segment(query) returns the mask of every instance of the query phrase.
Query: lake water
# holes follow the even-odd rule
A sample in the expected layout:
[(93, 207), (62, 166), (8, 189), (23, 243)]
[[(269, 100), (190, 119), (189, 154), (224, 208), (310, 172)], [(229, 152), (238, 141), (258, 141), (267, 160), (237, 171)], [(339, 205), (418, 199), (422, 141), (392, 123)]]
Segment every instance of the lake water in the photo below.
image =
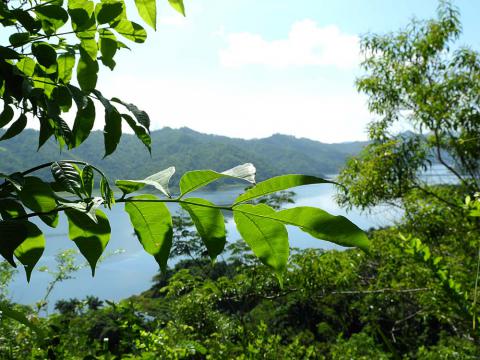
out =
[[(53, 310), (53, 305), (58, 299), (83, 298), (88, 295), (93, 295), (103, 299), (116, 301), (146, 290), (150, 287), (152, 278), (158, 271), (158, 266), (153, 257), (146, 253), (134, 235), (128, 216), (123, 209), (123, 204), (119, 204), (107, 212), (112, 228), (112, 235), (106, 251), (112, 252), (118, 249), (124, 249), (123, 253), (108, 257), (97, 266), (96, 274), (93, 279), (89, 268), (84, 268), (73, 275), (74, 279), (67, 280), (57, 285), (51, 294), (49, 300), (49, 309)], [(334, 189), (332, 185), (322, 184), (296, 188), (295, 206), (312, 206), (321, 208), (332, 214), (346, 216), (359, 227), (365, 229), (372, 227), (386, 226), (392, 223), (400, 215), (388, 208), (377, 208), (369, 214), (362, 213), (357, 210), (346, 211), (338, 207), (334, 201)], [(26, 281), (23, 269), (19, 269), (9, 289), (9, 296), (13, 301), (24, 304), (32, 304), (40, 300), (44, 296), (46, 287), (52, 278), (48, 273), (33, 270), (31, 284)], [(46, 249), (36, 268), (46, 266), (55, 270), (55, 254), (62, 250), (70, 248), (76, 248), (74, 243), (67, 238), (68, 227), (66, 217), (61, 215), (58, 227), (53, 229), (37, 222), (44, 232), (47, 239)], [(294, 227), (288, 227), (291, 246), (302, 248), (320, 248), (329, 249), (341, 247), (314, 238)], [(213, 192), (197, 192), (192, 196), (203, 197), (217, 204), (231, 204), (243, 188), (230, 188)], [(231, 217), (227, 219), (228, 241), (234, 241), (240, 238)], [(169, 207), (173, 214), (178, 210), (178, 206), (174, 205)]]

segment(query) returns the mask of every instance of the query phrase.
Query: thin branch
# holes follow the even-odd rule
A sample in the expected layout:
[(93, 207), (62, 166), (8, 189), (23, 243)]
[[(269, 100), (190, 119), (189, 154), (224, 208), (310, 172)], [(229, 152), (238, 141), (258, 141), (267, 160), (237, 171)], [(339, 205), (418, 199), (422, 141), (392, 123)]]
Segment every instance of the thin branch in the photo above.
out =
[(160, 199), (152, 200), (144, 199), (124, 198), (120, 198), (115, 200), (115, 202), (122, 203), (135, 202), (158, 203), (177, 203), (182, 204), (193, 205), (202, 207), (213, 208), (224, 210), (233, 211), (233, 207), (229, 206), (211, 205), (198, 203), (184, 200), (180, 200), (179, 198), (175, 199)]
[(460, 180), (460, 182), (464, 184), (465, 185), (466, 183), (462, 176), (452, 167), (444, 160), (441, 154), (440, 141), (440, 139), (438, 133), (438, 129), (434, 129), (435, 141), (435, 146), (437, 154), (437, 158), (442, 165), (443, 165)]

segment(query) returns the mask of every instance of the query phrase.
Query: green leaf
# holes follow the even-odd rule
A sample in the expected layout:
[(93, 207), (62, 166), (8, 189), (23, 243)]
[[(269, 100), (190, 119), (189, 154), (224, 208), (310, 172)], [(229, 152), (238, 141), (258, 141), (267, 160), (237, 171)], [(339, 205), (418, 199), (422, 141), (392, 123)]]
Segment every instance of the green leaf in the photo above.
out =
[(132, 192), (137, 191), (144, 187), (146, 185), (150, 185), (154, 187), (160, 191), (168, 197), (172, 197), (169, 190), (169, 182), (171, 178), (175, 172), (175, 167), (170, 167), (141, 180), (117, 180), (115, 184), (121, 189), (124, 194), (128, 194)]
[(76, 104), (78, 110), (83, 109), (88, 106), (88, 96), (81, 90), (77, 87), (70, 84), (65, 85), (69, 90), (72, 96), (72, 97)]
[(121, 120), (121, 116), (117, 109), (113, 106), (109, 100), (104, 97), (100, 91), (95, 90), (91, 92), (93, 92), (105, 108), (105, 118), (104, 135), (105, 153), (104, 158), (114, 152), (120, 140), (122, 132), (121, 127), (122, 122)]
[(4, 220), (0, 222), (0, 253), (12, 266), (17, 267), (13, 257), (15, 249), (27, 238), (28, 234), (28, 230), (26, 225), (26, 221), (16, 220)]
[(103, 24), (110, 23), (117, 19), (125, 10), (125, 5), (123, 1), (111, 1), (107, 2), (103, 1), (96, 4), (95, 8), (95, 12), (98, 24)]
[(58, 116), (53, 116), (51, 117), (52, 121), (54, 130), (55, 137), (59, 143), (61, 149), (66, 143), (70, 149), (71, 147), (72, 149), (72, 132), (68, 125), (63, 119)]
[(183, 15), (184, 16), (186, 16), (185, 12), (185, 8), (183, 2), (183, 0), (169, 0), (170, 5), (177, 11)]
[(85, 0), (69, 0), (68, 7), (68, 11), (71, 19), (72, 25), (73, 30), (76, 32), (76, 36), (80, 39), (88, 38), (93, 39), (96, 33), (96, 21), (94, 11), (94, 7), (95, 5), (93, 1)]
[(172, 244), (173, 234), (173, 227), (170, 212), (164, 203), (156, 202), (132, 202), (135, 200), (159, 200), (154, 195), (141, 195), (129, 199), (130, 201), (125, 204), (125, 210), (128, 214), (137, 236), (145, 251), (154, 257), (163, 272), (167, 270), (167, 262)]
[(10, 11), (14, 18), (18, 20), (18, 21), (25, 29), (31, 33), (36, 33), (41, 27), (41, 21), (35, 19), (30, 15), (28, 11), (23, 10), (19, 9), (15, 9)]
[(37, 333), (41, 340), (45, 337), (43, 330), (34, 324), (21, 312), (12, 309), (12, 305), (5, 302), (0, 302), (0, 311), (2, 314), (2, 316), (8, 317), (24, 325), (29, 328), (33, 331)]
[(98, 77), (99, 66), (97, 61), (92, 59), (89, 54), (84, 51), (81, 47), (80, 49), (80, 56), (77, 67), (77, 79), (81, 89), (85, 91), (90, 91), (94, 89), (96, 85)]
[(106, 29), (102, 29), (99, 33), (99, 44), (102, 57), (101, 58), (102, 63), (106, 66), (113, 70), (115, 66), (115, 62), (113, 59), (116, 53), (118, 46), (116, 38), (114, 34), (110, 31)]
[(253, 199), (259, 197), (298, 186), (314, 184), (329, 183), (337, 184), (335, 182), (312, 176), (291, 174), (289, 175), (283, 175), (271, 178), (257, 184), (242, 194), (235, 200), (235, 204)]
[(36, 13), (38, 19), (40, 19), (42, 23), (42, 27), (47, 35), (51, 35), (55, 32), (67, 22), (69, 17), (67, 11), (58, 5), (43, 5), (35, 8), (34, 12)]
[(140, 139), (142, 142), (147, 148), (150, 154), (151, 152), (151, 138), (147, 130), (142, 126), (137, 124), (135, 120), (127, 114), (121, 114), (121, 116), (125, 119), (127, 123), (134, 132), (138, 139)]
[(114, 194), (110, 187), (108, 180), (104, 177), (102, 177), (101, 180), (100, 185), (100, 189), (101, 195), (104, 200), (107, 207), (110, 208), (115, 202)]
[(89, 55), (92, 60), (92, 61), (96, 61), (97, 58), (98, 48), (97, 42), (93, 39), (82, 39), (80, 45), (83, 50)]
[(75, 64), (75, 55), (70, 53), (64, 53), (66, 54), (61, 54), (58, 58), (57, 62), (58, 72), (58, 79), (64, 83), (64, 84), (68, 84), (70, 82), (72, 75), (73, 68)]
[(51, 66), (56, 64), (57, 59), (57, 55), (55, 50), (50, 44), (43, 42), (36, 42), (32, 44), (32, 54), (37, 58), (38, 63), (48, 68)]
[(88, 165), (83, 168), (81, 176), (82, 183), (82, 187), (87, 197), (91, 197), (92, 195), (94, 184), (94, 174), (92, 166)]
[(247, 164), (240, 165), (221, 173), (210, 170), (198, 170), (186, 172), (180, 180), (180, 186), (181, 196), (205, 186), (216, 180), (223, 178), (233, 178), (247, 181), (251, 183), (255, 183), (255, 174), (256, 170), (252, 163), (245, 163)]
[(15, 47), (18, 47), (23, 45), (29, 42), (30, 37), (30, 33), (28, 32), (22, 32), (20, 33), (15, 33), (11, 35), (10, 34), (9, 40), (10, 44)]
[(3, 135), (0, 139), (0, 141), (4, 140), (9, 139), (17, 135), (21, 132), (23, 131), (27, 124), (27, 119), (25, 115), (26, 114), (21, 114), (17, 120), (13, 123), (11, 125), (8, 129)]
[(55, 85), (53, 81), (48, 77), (34, 75), (32, 79), (33, 79), (33, 86), (38, 89), (42, 89), (46, 96), (50, 97), (55, 87)]
[(66, 86), (59, 85), (54, 88), (54, 89), (52, 93), (52, 101), (57, 105), (58, 105), (63, 112), (68, 112), (70, 109), (72, 105), (72, 96), (70, 92)]
[(0, 128), (1, 128), (8, 124), (12, 119), (14, 115), (14, 112), (11, 106), (7, 104), (4, 104), (4, 108), (1, 114), (0, 115)]
[(149, 25), (155, 30), (156, 30), (156, 1), (154, 0), (135, 0), (135, 3), (139, 14), (145, 22)]
[(118, 32), (121, 35), (128, 39), (133, 41), (137, 43), (142, 43), (146, 40), (147, 36), (146, 32), (142, 26), (138, 24), (125, 19), (116, 22), (112, 24), (112, 28)]
[(72, 136), (73, 138), (72, 143), (72, 147), (77, 147), (87, 139), (93, 127), (95, 118), (95, 107), (93, 101), (87, 97), (87, 106), (83, 109), (79, 109), (76, 115), (72, 131)]
[(20, 55), (14, 50), (7, 47), (1, 46), (0, 47), (0, 59), (7, 59), (5, 60), (12, 59), (20, 59)]
[(80, 175), (73, 165), (66, 162), (54, 162), (51, 166), (51, 171), (54, 178), (58, 184), (60, 184), (63, 190), (77, 195), (81, 198), (80, 193), (82, 189), (82, 183)]
[[(21, 191), (18, 192), (19, 197), (23, 204), (34, 212), (42, 212), (40, 213), (50, 212), (56, 209), (57, 205), (56, 206), (55, 196), (49, 184), (36, 177), (24, 177), (24, 184)], [(54, 212), (53, 214), (44, 214), (39, 217), (48, 225), (52, 227), (56, 227), (58, 223), (58, 213)]]
[(364, 231), (359, 228), (349, 220), (343, 216), (334, 216), (320, 209), (311, 207), (295, 207), (297, 208), (286, 209), (278, 212), (276, 218), (285, 223), (296, 226), (316, 238), (332, 242), (342, 246), (353, 247), (357, 247), (368, 252), (370, 242)]
[(1, 174), (0, 173), (1, 177), (2, 177), (6, 179), (10, 184), (14, 186), (15, 189), (19, 191), (22, 189), (25, 182), (23, 175), (20, 173), (17, 172), (9, 175)]
[(212, 260), (214, 260), (224, 249), (226, 241), (225, 223), (223, 215), (220, 209), (214, 207), (214, 204), (206, 200), (199, 198), (189, 198), (180, 203), (183, 209), (187, 211), (195, 225), (197, 231), (205, 245)]
[(150, 129), (150, 119), (148, 115), (145, 111), (141, 110), (138, 109), (134, 104), (126, 103), (119, 99), (115, 97), (111, 100), (113, 101), (123, 105), (133, 114), (136, 119), (142, 126), (146, 128), (148, 132), (150, 132), (149, 127)]
[(104, 158), (114, 152), (120, 140), (122, 132), (121, 122), (121, 116), (118, 111), (115, 109), (111, 111), (105, 111), (104, 141), (105, 145), (105, 151)]
[(7, 198), (0, 198), (0, 213), (1, 217), (5, 220), (14, 218), (25, 215), (26, 213), (22, 205), (17, 201), (13, 199)]
[(69, 225), (69, 238), (74, 241), (82, 254), (87, 260), (90, 265), (93, 277), (95, 274), (95, 268), (98, 260), (102, 254), (110, 239), (111, 228), (107, 217), (102, 211), (98, 210), (96, 212), (97, 224), (87, 215), (78, 211), (72, 210), (66, 210), (65, 212), (67, 216)]
[(27, 238), (15, 249), (14, 254), (17, 259), (21, 262), (24, 267), (26, 273), (27, 281), (30, 281), (32, 271), (44, 252), (46, 242), (43, 234), (39, 228), (34, 224), (25, 220), (25, 224), (27, 231)]
[[(288, 225), (296, 226), (318, 239), (332, 242), (342, 246), (351, 247), (357, 247), (368, 252), (369, 245), (369, 241), (364, 231), (359, 228), (343, 216), (334, 216), (323, 210), (312, 207), (296, 207), (287, 209), (271, 214), (261, 215), (266, 218), (276, 220)], [(234, 211), (246, 212), (247, 213), (251, 212), (251, 205), (238, 205), (234, 207)]]
[(28, 57), (24, 57), (16, 63), (16, 67), (24, 74), (29, 77), (30, 77), (34, 74), (36, 63), (34, 60)]
[(275, 210), (264, 204), (257, 205), (241, 205), (233, 209), (234, 220), (241, 236), (250, 247), (255, 255), (259, 258), (261, 262), (273, 268), (281, 284), (282, 278), (285, 271), (289, 255), (289, 246), (287, 230), (283, 224), (270, 218), (270, 216), (275, 214)]

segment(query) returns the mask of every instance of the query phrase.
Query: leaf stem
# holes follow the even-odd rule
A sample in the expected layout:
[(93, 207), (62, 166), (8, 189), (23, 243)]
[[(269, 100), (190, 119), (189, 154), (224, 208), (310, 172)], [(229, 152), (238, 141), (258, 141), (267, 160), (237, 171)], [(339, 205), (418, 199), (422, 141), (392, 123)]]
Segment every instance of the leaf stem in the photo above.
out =
[(203, 207), (221, 209), (219, 210), (224, 210), (233, 211), (233, 207), (231, 206), (212, 205), (204, 204), (182, 200), (180, 198), (174, 199), (161, 199), (153, 200), (145, 199), (123, 198), (124, 197), (115, 200), (116, 203), (141, 202), (165, 203), (172, 203), (185, 204)]

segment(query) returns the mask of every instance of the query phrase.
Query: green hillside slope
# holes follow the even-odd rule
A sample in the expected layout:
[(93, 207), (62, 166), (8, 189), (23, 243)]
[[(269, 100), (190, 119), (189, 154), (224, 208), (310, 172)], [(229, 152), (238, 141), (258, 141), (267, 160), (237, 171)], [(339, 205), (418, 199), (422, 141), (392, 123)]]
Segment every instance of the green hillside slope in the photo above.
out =
[(35, 151), (38, 141), (38, 132), (30, 129), (24, 131), (21, 135), (10, 140), (0, 142), (0, 171), (9, 173), (21, 169), (27, 169), (41, 163), (58, 159), (74, 159), (87, 161), (100, 167), (113, 179), (122, 178), (136, 179), (145, 177), (160, 170), (172, 165), (177, 168), (177, 176), (174, 181), (178, 181), (178, 177), (186, 171), (194, 169), (212, 169), (221, 171), (245, 162), (253, 162), (257, 168), (259, 180), (284, 173), (302, 173), (320, 176), (322, 175), (336, 173), (347, 157), (358, 152), (365, 143), (360, 142), (339, 144), (328, 144), (306, 139), (299, 139), (292, 136), (276, 135), (262, 139), (244, 140), (200, 133), (187, 128), (175, 129), (165, 128), (152, 132), (152, 156), (133, 135), (124, 134), (116, 152), (103, 160), (103, 134), (99, 131), (93, 132), (87, 141), (75, 150), (60, 152), (55, 142), (49, 141), (39, 151)]

